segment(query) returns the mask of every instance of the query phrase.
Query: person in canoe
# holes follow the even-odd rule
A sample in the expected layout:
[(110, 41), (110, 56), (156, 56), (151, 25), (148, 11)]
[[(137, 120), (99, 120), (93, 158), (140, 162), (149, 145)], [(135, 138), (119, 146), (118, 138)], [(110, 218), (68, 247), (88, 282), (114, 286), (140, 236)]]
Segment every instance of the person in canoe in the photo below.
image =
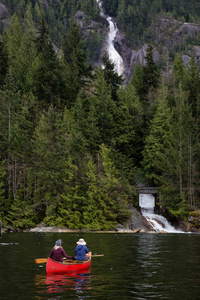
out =
[(62, 246), (61, 247), (62, 241), (61, 239), (60, 239), (56, 241), (55, 244), (54, 248), (51, 251), (49, 255), (49, 257), (53, 259), (54, 261), (63, 262), (63, 257), (67, 258), (68, 259), (75, 259), (75, 257), (70, 256), (66, 254)]
[(89, 260), (89, 258), (91, 255), (91, 253), (86, 246), (86, 241), (85, 243), (84, 239), (79, 239), (79, 242), (78, 240), (77, 245), (75, 249), (76, 256), (76, 260)]

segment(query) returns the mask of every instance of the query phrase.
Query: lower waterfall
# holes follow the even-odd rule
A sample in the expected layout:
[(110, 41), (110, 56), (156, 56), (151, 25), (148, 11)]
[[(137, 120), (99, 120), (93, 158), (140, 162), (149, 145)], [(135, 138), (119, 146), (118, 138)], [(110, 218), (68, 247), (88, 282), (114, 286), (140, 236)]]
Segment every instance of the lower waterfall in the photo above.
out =
[(141, 212), (142, 214), (146, 219), (152, 228), (157, 232), (179, 233), (183, 232), (179, 230), (177, 230), (168, 222), (166, 218), (160, 215), (154, 213), (155, 201), (155, 197), (151, 194), (139, 194), (139, 205), (141, 208)]

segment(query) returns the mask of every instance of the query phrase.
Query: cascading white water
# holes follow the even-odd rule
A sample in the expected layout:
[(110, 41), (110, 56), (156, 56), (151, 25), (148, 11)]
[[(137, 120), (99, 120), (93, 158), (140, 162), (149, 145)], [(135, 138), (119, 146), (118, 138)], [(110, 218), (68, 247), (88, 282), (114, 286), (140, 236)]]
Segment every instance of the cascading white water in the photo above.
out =
[(123, 75), (124, 69), (123, 59), (122, 58), (116, 50), (114, 46), (113, 42), (116, 36), (118, 29), (116, 25), (116, 24), (113, 23), (112, 18), (104, 15), (102, 7), (102, 2), (101, 0), (97, 0), (100, 10), (100, 15), (106, 19), (108, 21), (109, 25), (109, 30), (107, 40), (107, 50), (109, 57), (109, 58), (115, 65), (115, 70), (118, 74), (119, 75)]
[(139, 194), (139, 205), (141, 208), (142, 215), (143, 215), (156, 232), (160, 232), (162, 231), (170, 233), (180, 233), (181, 231), (176, 230), (167, 220), (166, 218), (160, 215), (154, 213), (155, 201), (155, 199), (153, 195), (151, 194)]

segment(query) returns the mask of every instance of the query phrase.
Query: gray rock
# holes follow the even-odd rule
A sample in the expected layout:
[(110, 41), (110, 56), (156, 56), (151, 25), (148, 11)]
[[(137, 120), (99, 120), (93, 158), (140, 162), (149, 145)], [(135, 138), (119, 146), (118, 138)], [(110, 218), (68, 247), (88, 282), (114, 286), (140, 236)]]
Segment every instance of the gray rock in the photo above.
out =
[(193, 222), (195, 218), (193, 216), (189, 216), (188, 218), (188, 222)]
[(124, 228), (124, 226), (120, 224), (118, 224), (115, 229), (117, 231), (122, 231)]
[(128, 223), (127, 221), (124, 225), (123, 223), (124, 228), (127, 228), (133, 232), (155, 232), (151, 226), (149, 224), (145, 218), (141, 214), (138, 210), (132, 207), (130, 210), (132, 214), (131, 218)]
[(6, 7), (6, 6), (1, 3), (0, 4), (0, 20), (2, 20), (6, 19), (10, 17), (10, 15)]
[(0, 30), (2, 27), (3, 29), (5, 25), (9, 24), (10, 20), (10, 15), (6, 7), (6, 6), (1, 3), (0, 4)]
[[(194, 37), (200, 34), (200, 24), (185, 23), (181, 22), (168, 17), (159, 17), (146, 29), (146, 34), (151, 36), (152, 45), (155, 45), (153, 51), (153, 58), (156, 63), (165, 56), (165, 53), (169, 51), (173, 47), (177, 44), (181, 44), (185, 39), (189, 38)], [(140, 48), (134, 49), (130, 49), (127, 45), (126, 38), (124, 34), (119, 30), (117, 33), (114, 43), (115, 48), (119, 53), (123, 59), (124, 63), (124, 75), (125, 83), (126, 85), (131, 78), (137, 63), (141, 64), (143, 67), (145, 64), (145, 60), (147, 44), (143, 44)], [(185, 66), (189, 65), (188, 64), (193, 53), (196, 60), (200, 60), (200, 47), (197, 45), (193, 46), (193, 51), (191, 51), (182, 55), (182, 59)], [(169, 67), (169, 73), (171, 70)]]

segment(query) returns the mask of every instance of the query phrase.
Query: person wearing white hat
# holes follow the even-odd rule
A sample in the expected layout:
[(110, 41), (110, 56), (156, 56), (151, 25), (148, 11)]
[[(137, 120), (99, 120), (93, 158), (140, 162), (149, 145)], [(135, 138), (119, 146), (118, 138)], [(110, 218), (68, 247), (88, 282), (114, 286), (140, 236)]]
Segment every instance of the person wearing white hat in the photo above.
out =
[(88, 254), (86, 257), (86, 253), (88, 253), (90, 256), (91, 254), (86, 246), (86, 241), (85, 243), (84, 239), (80, 238), (75, 249), (76, 256), (76, 260), (88, 260), (89, 258)]

